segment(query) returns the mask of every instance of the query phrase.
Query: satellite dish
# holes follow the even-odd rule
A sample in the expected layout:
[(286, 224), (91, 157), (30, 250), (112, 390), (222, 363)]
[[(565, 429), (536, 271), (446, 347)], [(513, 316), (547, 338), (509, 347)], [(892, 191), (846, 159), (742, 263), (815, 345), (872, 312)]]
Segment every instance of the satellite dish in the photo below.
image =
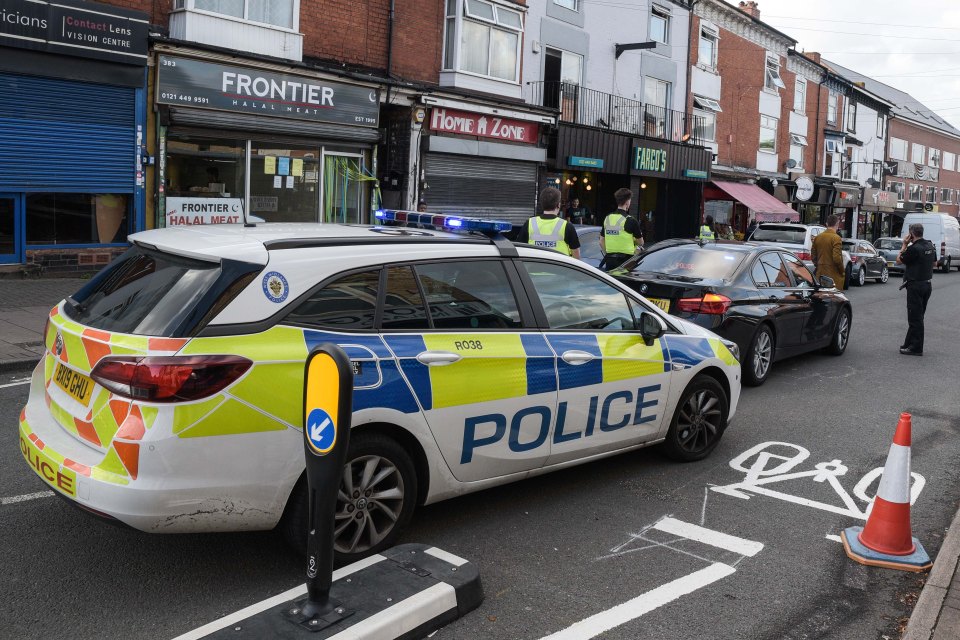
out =
[(797, 162), (793, 159), (788, 159), (786, 163), (786, 165), (789, 169), (793, 169), (797, 166)]

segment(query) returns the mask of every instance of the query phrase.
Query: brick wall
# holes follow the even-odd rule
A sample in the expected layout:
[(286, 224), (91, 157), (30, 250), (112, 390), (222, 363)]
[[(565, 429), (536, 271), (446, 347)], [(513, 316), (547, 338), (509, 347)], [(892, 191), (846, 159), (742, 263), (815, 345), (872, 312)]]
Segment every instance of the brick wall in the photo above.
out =
[(87, 273), (95, 273), (126, 250), (123, 246), (114, 248), (66, 249), (27, 250), (25, 262), (27, 266), (37, 269), (44, 275)]
[[(910, 160), (912, 151), (913, 142), (926, 146), (925, 159), (929, 162), (929, 149), (934, 148), (956, 154), (960, 161), (960, 140), (917, 126), (904, 119), (895, 118), (890, 121), (887, 148), (886, 158), (890, 159), (889, 148), (889, 138), (894, 137), (908, 141), (908, 160)], [(931, 186), (937, 187), (937, 201), (933, 204), (938, 204), (940, 212), (948, 213), (957, 217), (960, 210), (956, 202), (960, 194), (960, 172), (941, 169), (938, 182), (891, 176), (885, 177), (885, 185), (893, 181), (905, 183), (906, 202), (904, 206), (911, 209), (913, 205), (909, 201), (909, 188), (911, 184), (920, 184), (923, 188), (924, 203), (926, 200), (926, 187)], [(942, 188), (954, 189), (953, 203), (949, 205), (940, 205), (940, 192)]]
[(173, 4), (173, 0), (95, 0), (101, 4), (108, 5), (141, 11), (149, 15), (151, 24), (166, 26), (168, 23), (168, 16)]

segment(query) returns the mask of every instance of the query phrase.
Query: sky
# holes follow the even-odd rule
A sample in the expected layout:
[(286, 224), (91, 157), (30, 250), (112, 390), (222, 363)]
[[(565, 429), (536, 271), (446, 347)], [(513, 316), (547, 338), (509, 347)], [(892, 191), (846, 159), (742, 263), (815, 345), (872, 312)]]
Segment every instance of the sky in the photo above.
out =
[[(908, 93), (960, 129), (960, 0), (758, 0), (761, 20), (797, 40), (797, 51), (818, 51), (827, 59)], [(736, 7), (738, 0), (727, 0)]]

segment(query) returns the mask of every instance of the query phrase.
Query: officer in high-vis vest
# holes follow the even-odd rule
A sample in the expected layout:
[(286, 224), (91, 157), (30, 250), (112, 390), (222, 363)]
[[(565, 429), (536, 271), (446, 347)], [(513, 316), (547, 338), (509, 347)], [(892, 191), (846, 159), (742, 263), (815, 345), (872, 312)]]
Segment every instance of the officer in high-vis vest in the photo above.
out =
[(580, 241), (574, 225), (559, 217), (561, 194), (557, 188), (547, 187), (540, 192), (540, 204), (544, 212), (540, 215), (529, 218), (527, 222), (521, 229), (517, 238), (518, 242), (554, 249), (566, 255), (580, 259)]
[(700, 229), (699, 238), (702, 241), (714, 241), (716, 237), (714, 229), (714, 219), (711, 215), (707, 215), (704, 224)]
[(643, 246), (644, 241), (638, 220), (628, 214), (632, 199), (632, 192), (626, 188), (622, 188), (613, 193), (618, 206), (616, 211), (607, 215), (603, 222), (602, 233), (600, 237), (600, 245), (605, 255), (601, 267), (609, 271), (621, 265), (635, 254), (636, 249)]

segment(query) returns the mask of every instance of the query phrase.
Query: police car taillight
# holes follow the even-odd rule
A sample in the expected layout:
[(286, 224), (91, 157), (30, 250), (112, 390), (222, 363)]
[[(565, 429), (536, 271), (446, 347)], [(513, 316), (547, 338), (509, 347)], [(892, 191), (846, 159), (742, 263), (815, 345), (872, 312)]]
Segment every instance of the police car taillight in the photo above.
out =
[(91, 373), (91, 377), (99, 384), (118, 395), (135, 400), (164, 403), (197, 400), (217, 393), (242, 376), (253, 365), (250, 360), (236, 356), (171, 356), (155, 357), (109, 356), (101, 359)]
[(476, 231), (484, 233), (506, 232), (512, 230), (512, 223), (504, 221), (489, 220), (474, 218), (465, 218), (456, 216), (397, 210), (376, 210), (375, 217), (378, 221), (394, 222), (409, 226), (421, 225), (456, 231)]

